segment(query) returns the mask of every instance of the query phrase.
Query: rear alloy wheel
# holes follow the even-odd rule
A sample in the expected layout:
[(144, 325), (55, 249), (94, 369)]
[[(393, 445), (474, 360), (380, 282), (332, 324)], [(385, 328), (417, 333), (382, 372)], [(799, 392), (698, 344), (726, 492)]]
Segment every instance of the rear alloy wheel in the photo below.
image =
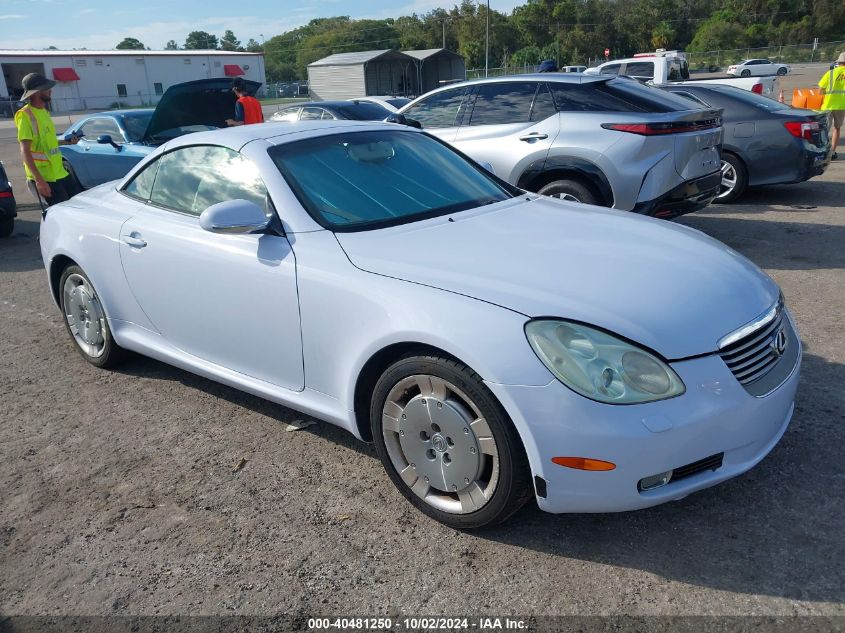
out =
[(442, 357), (409, 355), (396, 362), (385, 371), (375, 386), (371, 407), (371, 427), (377, 451), (390, 478), (406, 498), (421, 511), (448, 526), (459, 529), (470, 529), (491, 526), (504, 521), (521, 507), (532, 494), (530, 472), (522, 444), (508, 416), (477, 375), (465, 365)]
[(739, 198), (744, 192), (747, 186), (747, 171), (743, 163), (737, 156), (727, 153), (723, 153), (721, 163), (721, 179), (720, 192), (714, 200), (717, 203), (726, 203), (731, 202)]
[(577, 180), (565, 179), (549, 182), (538, 191), (539, 194), (564, 200), (586, 204), (595, 205), (601, 205), (597, 197), (588, 186)]
[(779, 67), (776, 74), (779, 76), (783, 76), (787, 74), (787, 68), (785, 67)]
[(740, 76), (743, 77), (748, 77), (751, 75), (751, 71), (749, 70), (743, 70)]
[(67, 330), (80, 354), (93, 365), (104, 368), (112, 365), (119, 361), (124, 352), (115, 342), (112, 337), (106, 316), (98, 297), (90, 281), (80, 267), (73, 265), (67, 267), (61, 277), (59, 287), (60, 304)]

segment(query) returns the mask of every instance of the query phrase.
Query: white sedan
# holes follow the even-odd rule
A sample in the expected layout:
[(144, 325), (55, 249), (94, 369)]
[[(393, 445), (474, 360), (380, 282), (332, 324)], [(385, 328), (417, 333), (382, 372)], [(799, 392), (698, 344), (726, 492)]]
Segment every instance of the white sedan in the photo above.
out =
[(774, 75), (783, 76), (787, 74), (791, 71), (791, 67), (785, 64), (771, 62), (769, 59), (751, 59), (744, 60), (735, 65), (728, 66), (726, 74), (738, 77), (761, 76), (767, 76)]
[(424, 132), (393, 124), (302, 122), (283, 127), (265, 124), (194, 134), (172, 140), (148, 156), (121, 181), (104, 184), (46, 210), (40, 241), (49, 284), (75, 347), (89, 363), (106, 368), (131, 350), (321, 418), (375, 444), (389, 478), (415, 507), (451, 527), (475, 528), (503, 521), (531, 497), (550, 513), (634, 510), (680, 498), (749, 470), (777, 444), (791, 420), (802, 346), (776, 284), (745, 258), (697, 231), (632, 214), (551, 199), (515, 189)]

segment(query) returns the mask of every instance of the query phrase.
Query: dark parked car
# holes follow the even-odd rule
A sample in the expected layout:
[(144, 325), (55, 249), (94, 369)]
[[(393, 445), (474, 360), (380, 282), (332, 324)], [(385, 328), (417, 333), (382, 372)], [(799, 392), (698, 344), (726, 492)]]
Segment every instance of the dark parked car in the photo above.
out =
[(831, 161), (831, 146), (828, 115), (809, 110), (793, 108), (772, 99), (733, 87), (720, 85), (706, 86), (681, 85), (669, 86), (662, 89), (691, 99), (703, 108), (723, 108), (722, 182), (720, 192), (714, 202), (730, 202), (740, 197), (748, 186), (802, 182), (823, 173)]
[(12, 232), (16, 215), (16, 203), (11, 184), (8, 178), (2, 163), (0, 161), (0, 237), (8, 237)]
[(378, 121), (383, 120), (393, 112), (380, 104), (367, 101), (354, 101), (331, 101), (311, 102), (290, 106), (280, 110), (273, 115), (270, 120), (289, 122), (304, 120), (355, 120)]

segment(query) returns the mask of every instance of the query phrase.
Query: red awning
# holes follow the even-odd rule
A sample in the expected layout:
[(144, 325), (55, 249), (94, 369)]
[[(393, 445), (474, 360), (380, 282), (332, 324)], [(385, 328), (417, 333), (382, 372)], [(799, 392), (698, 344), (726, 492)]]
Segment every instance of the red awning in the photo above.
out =
[(231, 64), (224, 65), (224, 70), (225, 76), (229, 76), (231, 77), (244, 75), (245, 73), (239, 65)]
[(53, 68), (52, 71), (54, 79), (61, 81), (77, 81), (81, 79), (73, 68)]

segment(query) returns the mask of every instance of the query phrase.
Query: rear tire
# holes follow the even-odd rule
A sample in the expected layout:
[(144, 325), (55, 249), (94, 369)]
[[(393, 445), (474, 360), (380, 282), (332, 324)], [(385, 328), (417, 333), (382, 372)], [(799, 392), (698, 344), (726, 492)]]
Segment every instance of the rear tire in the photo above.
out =
[(747, 169), (741, 159), (733, 154), (727, 153), (723, 153), (721, 163), (721, 171), (722, 181), (720, 187), (720, 193), (714, 200), (715, 203), (727, 203), (732, 202), (739, 198), (745, 191), (748, 181), (748, 176)]
[(370, 410), (371, 429), (377, 452), (390, 479), (411, 504), (427, 515), (448, 526), (457, 529), (477, 529), (501, 523), (522, 507), (533, 494), (530, 470), (521, 440), (506, 412), (476, 373), (462, 363), (438, 356), (409, 354), (394, 362), (382, 375), (374, 387)]
[(751, 71), (749, 70), (743, 70), (740, 75), (742, 77), (748, 77), (751, 75)]
[(580, 181), (571, 179), (561, 179), (549, 183), (542, 187), (537, 193), (547, 196), (584, 204), (603, 206), (596, 195), (590, 187)]
[(0, 238), (7, 238), (12, 234), (14, 226), (14, 218), (7, 216), (2, 216), (0, 219)]
[(64, 270), (61, 276), (58, 289), (60, 304), (66, 328), (77, 350), (90, 363), (101, 368), (106, 368), (117, 364), (125, 355), (125, 351), (117, 345), (112, 336), (106, 315), (95, 290), (88, 277), (79, 266), (71, 265)]

